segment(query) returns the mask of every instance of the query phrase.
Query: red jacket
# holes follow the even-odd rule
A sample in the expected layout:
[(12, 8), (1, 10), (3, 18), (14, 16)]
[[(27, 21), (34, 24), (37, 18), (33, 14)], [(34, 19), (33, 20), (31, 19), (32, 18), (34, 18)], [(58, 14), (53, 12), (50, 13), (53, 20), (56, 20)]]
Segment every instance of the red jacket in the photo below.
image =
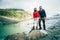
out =
[(37, 12), (33, 12), (33, 18), (40, 18), (40, 15), (38, 11)]

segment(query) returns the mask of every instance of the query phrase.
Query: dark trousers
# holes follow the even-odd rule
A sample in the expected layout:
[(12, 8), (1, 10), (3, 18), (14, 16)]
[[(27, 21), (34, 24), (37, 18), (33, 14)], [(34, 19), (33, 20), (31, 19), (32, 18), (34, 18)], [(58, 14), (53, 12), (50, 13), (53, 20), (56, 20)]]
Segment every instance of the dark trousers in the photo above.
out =
[(41, 24), (41, 20), (43, 22), (43, 26), (44, 30), (46, 29), (45, 24), (45, 18), (40, 18), (39, 21), (39, 29), (42, 29)]

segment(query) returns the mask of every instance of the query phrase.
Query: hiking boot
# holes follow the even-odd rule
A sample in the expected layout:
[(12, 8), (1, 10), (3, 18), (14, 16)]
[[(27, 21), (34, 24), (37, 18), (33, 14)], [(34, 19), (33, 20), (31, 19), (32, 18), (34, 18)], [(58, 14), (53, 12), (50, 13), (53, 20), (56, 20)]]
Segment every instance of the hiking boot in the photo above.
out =
[(44, 30), (46, 30), (45, 27)]
[(38, 27), (36, 25), (36, 30), (38, 30)]
[(35, 29), (33, 25), (32, 31), (33, 30)]
[(38, 29), (41, 30), (41, 28)]

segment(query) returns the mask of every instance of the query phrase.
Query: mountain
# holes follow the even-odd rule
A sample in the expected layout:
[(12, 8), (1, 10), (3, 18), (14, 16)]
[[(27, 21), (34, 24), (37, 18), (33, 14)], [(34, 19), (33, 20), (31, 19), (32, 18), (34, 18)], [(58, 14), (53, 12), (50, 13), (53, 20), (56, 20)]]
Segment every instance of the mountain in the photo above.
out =
[(22, 9), (0, 9), (0, 16), (4, 16), (11, 17), (23, 18), (24, 16), (24, 18), (29, 15), (29, 13)]
[[(5, 23), (9, 23), (10, 24), (10, 23), (15, 23), (19, 19), (20, 22), (21, 20), (25, 20), (26, 18), (30, 16), (29, 12), (26, 11), (24, 9), (0, 9), (0, 21), (1, 23), (5, 24)], [(4, 21), (7, 20), (7, 21)], [(9, 22), (8, 21), (9, 21)], [(13, 22), (14, 21), (14, 22)]]

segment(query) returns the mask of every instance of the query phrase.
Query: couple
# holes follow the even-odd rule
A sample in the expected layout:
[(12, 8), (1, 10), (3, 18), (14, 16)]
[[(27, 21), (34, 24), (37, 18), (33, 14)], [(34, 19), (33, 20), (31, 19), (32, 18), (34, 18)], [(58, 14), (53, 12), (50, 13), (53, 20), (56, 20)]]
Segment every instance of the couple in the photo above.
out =
[(39, 30), (42, 29), (41, 24), (41, 20), (43, 23), (43, 29), (46, 30), (45, 23), (46, 14), (44, 8), (43, 10), (42, 6), (39, 6), (39, 11), (37, 11), (37, 8), (34, 8), (33, 16), (34, 20), (34, 25), (32, 29), (32, 30), (37, 29), (38, 29), (38, 24), (39, 26)]

